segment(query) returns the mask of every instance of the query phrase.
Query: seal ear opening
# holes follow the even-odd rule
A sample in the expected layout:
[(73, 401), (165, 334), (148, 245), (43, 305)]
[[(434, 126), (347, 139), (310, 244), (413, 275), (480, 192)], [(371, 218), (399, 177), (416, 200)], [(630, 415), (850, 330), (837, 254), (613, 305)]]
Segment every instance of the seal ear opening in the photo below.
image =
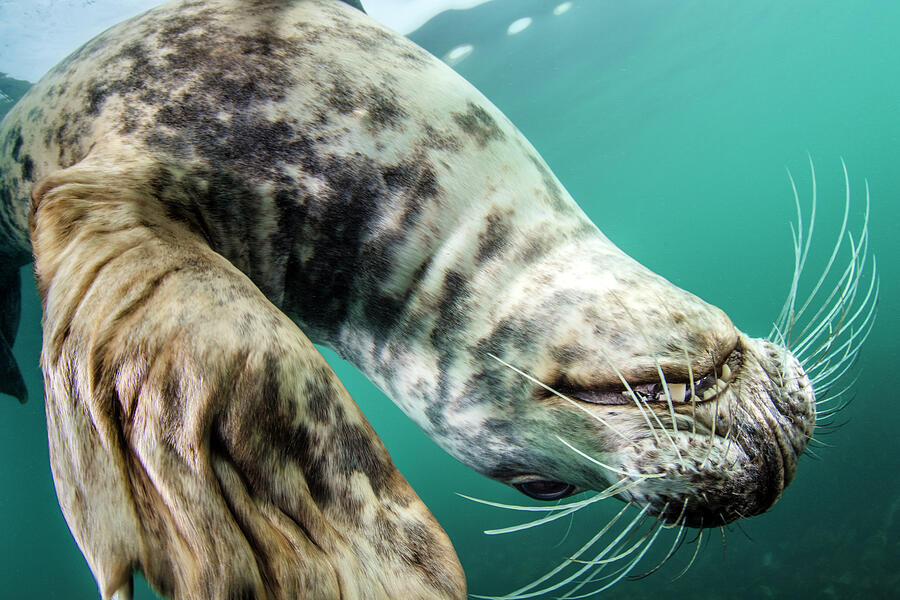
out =
[(0, 271), (0, 393), (9, 395), (14, 397), (22, 403), (27, 401), (27, 390), (22, 376), (14, 357), (12, 349), (19, 323), (21, 302), (21, 282), (18, 268), (9, 269), (4, 266)]

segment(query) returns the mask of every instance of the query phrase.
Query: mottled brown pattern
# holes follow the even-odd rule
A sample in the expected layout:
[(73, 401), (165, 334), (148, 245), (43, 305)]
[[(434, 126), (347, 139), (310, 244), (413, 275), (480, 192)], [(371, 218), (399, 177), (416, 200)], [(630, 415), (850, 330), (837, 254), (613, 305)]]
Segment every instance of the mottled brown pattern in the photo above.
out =
[[(160, 592), (175, 598), (420, 597), (463, 597), (465, 588), (461, 572), (446, 536), (393, 465), (383, 445), (311, 343), (242, 273), (209, 249), (203, 238), (161, 210), (153, 210), (152, 166), (121, 151), (113, 157), (99, 156), (45, 179), (36, 191), (32, 234), (37, 258), (35, 268), (45, 308), (45, 343), (42, 365), (46, 379), (53, 473), (64, 513), (107, 598), (130, 582), (131, 569), (139, 568)], [(249, 312), (270, 317), (271, 323), (237, 336), (230, 324)], [(387, 541), (378, 532), (395, 532)]]
[[(637, 479), (619, 496), (696, 527), (767, 511), (792, 478), (815, 419), (812, 388), (797, 360), (780, 347), (742, 335), (722, 312), (646, 269), (616, 248), (585, 216), (528, 142), (494, 106), (441, 62), (338, 0), (211, 0), (166, 4), (98, 36), (56, 67), (2, 120), (0, 151), (0, 267), (17, 268), (33, 255), (45, 320), (43, 355), (52, 466), (62, 510), (106, 597), (128, 589), (135, 568), (165, 595), (180, 598), (464, 598), (466, 584), (448, 538), (394, 467), (384, 447), (310, 341), (326, 343), (355, 364), (443, 447), (472, 468), (505, 483), (558, 482), (569, 492), (605, 488), (625, 473), (665, 475)], [(661, 371), (669, 383), (713, 385), (727, 363), (733, 374), (714, 401), (664, 403), (657, 388)], [(561, 437), (615, 470), (590, 461), (560, 443)], [(642, 395), (645, 407), (624, 394), (624, 379)], [(562, 388), (565, 398), (531, 378)]]

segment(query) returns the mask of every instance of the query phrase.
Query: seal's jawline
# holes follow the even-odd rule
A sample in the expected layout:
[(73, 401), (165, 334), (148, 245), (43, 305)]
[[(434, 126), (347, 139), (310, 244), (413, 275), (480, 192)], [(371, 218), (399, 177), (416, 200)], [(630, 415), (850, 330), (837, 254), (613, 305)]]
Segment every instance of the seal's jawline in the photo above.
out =
[[(555, 391), (569, 398), (588, 404), (609, 406), (634, 405), (634, 399), (631, 392), (637, 393), (643, 402), (650, 404), (669, 404), (658, 374), (654, 372), (646, 381), (637, 380), (628, 382), (628, 387), (622, 384), (598, 386), (578, 385), (563, 374), (550, 387)], [(721, 387), (717, 393), (704, 397), (706, 391), (712, 389), (716, 381), (723, 378), (728, 383), (740, 375), (743, 360), (742, 349), (737, 343), (715, 367), (699, 377), (694, 371), (693, 404), (697, 405), (713, 402), (731, 386)], [(675, 406), (692, 404), (692, 387), (689, 378), (679, 374), (665, 377), (667, 386), (685, 385), (685, 396), (681, 399), (672, 398), (672, 402)], [(542, 396), (550, 397), (554, 394), (541, 387)], [(727, 368), (729, 375), (722, 377)]]

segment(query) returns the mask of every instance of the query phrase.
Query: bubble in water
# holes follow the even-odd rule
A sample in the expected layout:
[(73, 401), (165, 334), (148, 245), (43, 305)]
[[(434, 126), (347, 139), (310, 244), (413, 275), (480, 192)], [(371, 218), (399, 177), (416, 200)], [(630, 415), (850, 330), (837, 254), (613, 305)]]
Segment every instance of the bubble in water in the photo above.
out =
[(469, 55), (474, 49), (473, 45), (469, 44), (463, 44), (452, 49), (444, 56), (444, 61), (449, 64), (455, 64), (459, 62)]
[(532, 18), (528, 17), (524, 17), (516, 20), (512, 22), (509, 26), (507, 30), (507, 35), (513, 35), (517, 34), (526, 29), (530, 26), (532, 22)]

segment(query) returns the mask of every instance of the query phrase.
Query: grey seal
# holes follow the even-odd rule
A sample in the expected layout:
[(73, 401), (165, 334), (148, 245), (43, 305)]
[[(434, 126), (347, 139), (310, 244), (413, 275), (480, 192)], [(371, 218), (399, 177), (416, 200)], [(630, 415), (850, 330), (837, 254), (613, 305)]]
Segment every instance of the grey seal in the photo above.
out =
[[(465, 579), (447, 536), (393, 465), (383, 445), (310, 340), (333, 347), (387, 393), (434, 441), (471, 468), (540, 500), (557, 500), (588, 489), (619, 498), (664, 522), (704, 529), (768, 510), (792, 479), (817, 419), (814, 386), (835, 373), (810, 374), (788, 347), (788, 335), (756, 340), (740, 332), (723, 312), (653, 273), (617, 249), (580, 210), (531, 145), (491, 103), (440, 61), (345, 3), (329, 0), (215, 0), (172, 2), (114, 27), (79, 49), (34, 86), (3, 121), (0, 133), (0, 242), (5, 276), (32, 258), (44, 312), (43, 368), (54, 483), (64, 515), (106, 598), (129, 595), (132, 571), (139, 569), (159, 592), (177, 598), (388, 598), (465, 597)], [(4, 392), (23, 397), (7, 352), (14, 334), (19, 292), (11, 282), (3, 297)], [(845, 323), (828, 312), (816, 332), (832, 341)], [(861, 240), (852, 260), (864, 260)]]

